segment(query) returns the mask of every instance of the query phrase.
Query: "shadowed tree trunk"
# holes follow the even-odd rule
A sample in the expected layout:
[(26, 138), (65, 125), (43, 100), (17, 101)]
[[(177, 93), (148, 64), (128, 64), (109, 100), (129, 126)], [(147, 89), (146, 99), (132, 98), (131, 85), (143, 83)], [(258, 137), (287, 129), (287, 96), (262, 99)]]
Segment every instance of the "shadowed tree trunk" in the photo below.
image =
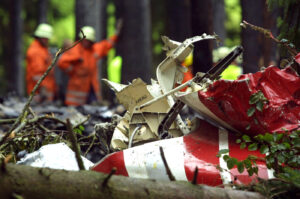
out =
[(48, 0), (38, 0), (38, 24), (43, 23), (47, 23), (47, 16), (48, 4)]
[[(192, 30), (192, 34), (193, 36), (198, 35), (200, 35), (204, 33), (208, 34), (212, 34), (213, 33), (212, 29), (213, 25), (212, 16), (212, 0), (191, 0), (191, 9), (192, 11), (191, 16)], [(198, 72), (206, 72), (211, 68), (212, 64), (212, 41), (208, 40), (209, 41), (202, 41), (195, 44), (193, 62), (193, 73), (195, 74)]]
[[(249, 29), (250, 28), (244, 29), (243, 27), (242, 32), (242, 45), (244, 49), (243, 58), (243, 69), (244, 73), (250, 73), (257, 72), (262, 65), (263, 67), (263, 35), (256, 31)], [(241, 0), (242, 14), (242, 18), (248, 22), (257, 26), (263, 27), (263, 22), (264, 16), (263, 18), (265, 0)]]
[(72, 198), (83, 199), (128, 198), (191, 198), (213, 198), (228, 199), (226, 198), (237, 199), (250, 198), (255, 199), (264, 198), (256, 193), (247, 192), (230, 189), (217, 188), (200, 185), (194, 185), (188, 182), (175, 182), (159, 181), (131, 178), (120, 176), (113, 176), (109, 179), (107, 174), (91, 171), (73, 171), (57, 170), (45, 168), (37, 168), (26, 166), (9, 164), (7, 165), (1, 165), (0, 176), (0, 193), (1, 199), (20, 198), (41, 199), (39, 198), (48, 199), (52, 198), (59, 199)]
[(142, 78), (144, 81), (149, 83), (152, 76), (152, 58), (151, 51), (152, 53), (151, 42), (151, 29), (150, 6), (150, 0), (116, 0), (117, 12), (119, 16), (123, 19), (123, 28), (120, 35), (119, 40), (117, 44), (117, 54), (121, 55), (123, 59), (122, 70), (122, 82), (127, 83), (138, 77)]
[(167, 0), (167, 30), (167, 35), (170, 39), (182, 42), (191, 36), (191, 28), (190, 17), (191, 11), (190, 4), (191, 4), (190, 0)]
[(84, 26), (91, 26), (95, 28), (96, 34), (96, 40), (98, 41), (103, 38), (103, 29), (106, 29), (106, 27), (103, 27), (101, 17), (103, 17), (102, 13), (104, 9), (101, 9), (102, 5), (106, 1), (92, 0), (76, 0), (75, 6), (76, 22), (76, 37), (78, 37), (79, 29), (83, 27)]
[(7, 59), (6, 66), (7, 89), (9, 92), (13, 91), (20, 95), (24, 95), (24, 73), (22, 65), (23, 58), (22, 53), (22, 39), (23, 25), (23, 21), (21, 15), (23, 0), (10, 0), (9, 11), (10, 18), (9, 27), (9, 36), (8, 34), (9, 42), (9, 48), (5, 49), (8, 51), (9, 55)]
[[(213, 32), (215, 32), (221, 39), (224, 43), (226, 36), (225, 23), (226, 17), (224, 0), (213, 0)], [(216, 42), (214, 42), (214, 47), (216, 47)]]

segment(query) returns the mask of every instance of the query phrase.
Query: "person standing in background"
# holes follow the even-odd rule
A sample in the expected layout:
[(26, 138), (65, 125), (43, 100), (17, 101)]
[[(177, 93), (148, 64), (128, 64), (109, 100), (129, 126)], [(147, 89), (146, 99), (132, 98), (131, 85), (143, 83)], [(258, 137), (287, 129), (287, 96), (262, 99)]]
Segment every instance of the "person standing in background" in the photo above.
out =
[[(99, 82), (99, 74), (97, 65), (97, 61), (107, 55), (109, 51), (114, 45), (117, 40), (120, 28), (120, 24), (117, 28), (116, 34), (109, 38), (109, 39), (98, 42), (96, 41), (95, 31), (93, 27), (89, 26), (85, 26), (81, 29), (85, 36), (85, 39), (73, 48), (68, 51), (62, 55), (58, 63), (59, 67), (68, 74), (69, 78), (65, 100), (65, 104), (69, 106), (77, 106), (81, 105), (95, 101), (100, 102), (102, 99)], [(82, 39), (82, 35), (80, 32), (79, 35)]]
[[(51, 63), (52, 58), (48, 48), (49, 39), (53, 36), (53, 31), (52, 27), (48, 24), (43, 23), (38, 25), (38, 26), (34, 33), (34, 41), (30, 45), (27, 51), (26, 56), (26, 78), (27, 94), (29, 95), (38, 81), (40, 79)], [(54, 74), (54, 70), (52, 70), (41, 83), (34, 98), (34, 102), (52, 102), (54, 99), (56, 90), (56, 86)]]

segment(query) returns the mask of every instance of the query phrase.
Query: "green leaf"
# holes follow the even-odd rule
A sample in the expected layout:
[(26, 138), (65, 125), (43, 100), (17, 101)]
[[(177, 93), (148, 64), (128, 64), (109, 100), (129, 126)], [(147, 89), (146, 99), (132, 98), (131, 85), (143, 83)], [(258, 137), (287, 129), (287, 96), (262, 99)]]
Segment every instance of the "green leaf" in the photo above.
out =
[(248, 148), (249, 151), (253, 151), (257, 150), (258, 146), (258, 144), (257, 143), (253, 143), (249, 145)]
[(258, 174), (258, 167), (253, 167), (253, 172), (256, 174)]
[(272, 134), (268, 133), (266, 133), (263, 138), (266, 142), (269, 142), (273, 141), (273, 137)]
[(247, 135), (243, 135), (242, 138), (245, 142), (251, 142), (251, 138)]
[(251, 168), (250, 167), (247, 171), (250, 177), (251, 176), (253, 175), (253, 169)]
[(80, 125), (79, 128), (81, 131), (84, 131), (85, 129), (83, 125)]
[(260, 153), (263, 154), (265, 154), (269, 152), (269, 147), (266, 145), (261, 145), (260, 149)]
[(255, 112), (255, 108), (254, 107), (250, 107), (247, 112), (248, 117), (254, 116), (253, 115)]
[(256, 93), (255, 93), (251, 95), (249, 100), (249, 104), (252, 104), (250, 105), (255, 104), (259, 101), (259, 95)]
[(261, 112), (263, 111), (263, 105), (264, 105), (262, 101), (260, 101), (256, 103), (256, 109)]
[(234, 162), (233, 158), (232, 158), (228, 160), (227, 163), (227, 167), (228, 169), (232, 169), (235, 165), (235, 160)]
[(250, 160), (249, 159), (245, 159), (243, 162), (246, 168), (250, 168), (252, 165)]
[(237, 139), (236, 142), (236, 143), (240, 144), (238, 143), (241, 143), (241, 139)]
[(246, 148), (246, 143), (244, 141), (242, 144), (241, 142), (240, 149), (242, 149)]
[(298, 138), (299, 137), (299, 133), (298, 133), (295, 131), (294, 131), (288, 136), (291, 138)]
[(257, 141), (263, 141), (263, 135), (260, 134), (254, 137)]
[(286, 149), (290, 149), (291, 147), (291, 145), (289, 143), (285, 142), (283, 143), (282, 143), (285, 147)]
[(246, 126), (246, 130), (248, 130), (252, 127), (251, 126), (250, 124)]
[(238, 161), (237, 166), (239, 173), (243, 173), (244, 169), (244, 164), (241, 162), (239, 162)]
[(273, 140), (276, 142), (280, 141), (282, 138), (284, 134), (280, 134), (274, 133), (273, 136)]
[(277, 157), (277, 161), (278, 159), (279, 163), (284, 163), (286, 159), (282, 154), (278, 154)]
[(223, 149), (219, 151), (218, 154), (222, 155), (221, 154), (229, 153), (229, 149)]
[(231, 158), (230, 157), (229, 155), (224, 155), (223, 158), (224, 161), (226, 161)]

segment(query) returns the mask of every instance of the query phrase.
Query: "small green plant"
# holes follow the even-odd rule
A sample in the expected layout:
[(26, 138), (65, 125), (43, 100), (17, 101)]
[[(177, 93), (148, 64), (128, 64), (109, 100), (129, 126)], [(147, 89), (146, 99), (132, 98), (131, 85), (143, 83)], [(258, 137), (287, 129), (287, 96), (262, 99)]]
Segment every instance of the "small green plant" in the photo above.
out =
[(250, 117), (254, 114), (256, 110), (260, 111), (261, 113), (263, 110), (264, 104), (268, 102), (268, 100), (264, 95), (262, 91), (259, 91), (255, 93), (250, 96), (249, 103), (251, 105), (256, 105), (251, 107), (250, 107), (247, 112), (247, 115)]
[(83, 132), (85, 129), (83, 125), (79, 125), (78, 127), (73, 129), (73, 130), (76, 134), (83, 135)]
[[(249, 117), (253, 117), (257, 109), (260, 112), (262, 112), (264, 107), (264, 105), (268, 103), (268, 100), (264, 95), (262, 91), (259, 91), (251, 95), (249, 101), (250, 107), (247, 111), (248, 118)], [(246, 128), (246, 130), (249, 130), (251, 127), (250, 123)], [(257, 119), (254, 117), (253, 119), (255, 123), (258, 123)]]

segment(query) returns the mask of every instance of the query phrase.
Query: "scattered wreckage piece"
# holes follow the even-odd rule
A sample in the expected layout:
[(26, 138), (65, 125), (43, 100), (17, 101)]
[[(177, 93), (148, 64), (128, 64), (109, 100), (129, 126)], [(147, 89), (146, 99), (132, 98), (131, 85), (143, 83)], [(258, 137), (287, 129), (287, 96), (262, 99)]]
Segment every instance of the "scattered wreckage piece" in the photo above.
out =
[[(152, 85), (147, 85), (140, 79), (133, 80), (132, 84), (125, 86), (127, 85), (117, 84), (104, 79), (104, 81), (116, 94), (119, 101), (128, 111), (124, 118), (116, 128), (111, 144), (113, 149), (123, 149), (127, 148), (130, 141), (134, 143), (157, 140), (161, 138), (158, 132), (159, 125), (166, 116), (169, 110), (174, 104), (174, 100), (172, 96), (168, 96), (157, 100), (146, 107), (138, 108), (142, 105), (164, 94), (173, 89), (176, 84), (181, 84), (183, 77), (183, 73), (187, 69), (180, 64), (185, 60), (185, 58), (193, 51), (193, 43), (204, 40), (211, 39), (216, 39), (216, 35), (204, 35), (194, 37), (187, 39), (182, 43), (171, 40), (166, 37), (162, 37), (163, 41), (165, 45), (164, 48), (167, 52), (167, 58), (161, 62), (157, 69), (156, 75), (157, 75), (158, 82), (152, 81)], [(189, 129), (181, 119), (180, 115), (176, 115), (169, 124), (168, 133), (170, 137), (177, 137), (189, 133)]]
[[(221, 155), (220, 159), (216, 156), (221, 149), (229, 149), (229, 155), (243, 161), (249, 155), (254, 155), (258, 157), (265, 157), (257, 151), (249, 151), (246, 149), (240, 149), (239, 145), (235, 143), (236, 138), (233, 134), (215, 126), (201, 119), (199, 126), (191, 133), (182, 137), (174, 138), (152, 142), (146, 144), (110, 154), (103, 159), (91, 169), (99, 172), (110, 173), (113, 167), (117, 168), (116, 175), (120, 175), (138, 178), (151, 179), (169, 181), (169, 177), (166, 170), (159, 148), (162, 146), (167, 164), (171, 172), (177, 181), (192, 181), (195, 169), (198, 168), (198, 172), (197, 183), (213, 186), (217, 186), (222, 184), (239, 183), (248, 184), (258, 177), (266, 179), (274, 177), (272, 171), (267, 169), (265, 162), (257, 161), (258, 169), (258, 176), (249, 177), (248, 172), (239, 173), (237, 167), (229, 170)], [(221, 169), (218, 169), (217, 165), (220, 165)]]
[[(17, 164), (33, 166), (34, 167), (40, 167), (44, 168), (46, 167), (54, 169), (58, 169), (71, 170), (77, 171), (79, 170), (77, 162), (75, 157), (75, 153), (64, 143), (59, 143), (55, 144), (51, 144), (42, 146), (40, 149), (34, 152), (28, 154), (23, 158), (19, 161), (18, 160)], [(86, 169), (87, 169), (93, 166), (94, 164), (84, 157), (82, 157), (83, 162)]]
[[(134, 144), (142, 143), (159, 139), (157, 132), (158, 126), (168, 111), (170, 107), (167, 99), (163, 99), (159, 100), (141, 111), (136, 109), (136, 107), (162, 94), (160, 87), (156, 81), (152, 80), (152, 85), (148, 85), (139, 78), (134, 80), (130, 85), (126, 86), (119, 85), (106, 80), (103, 81), (114, 90), (119, 101), (125, 107), (127, 111), (123, 118), (117, 126), (114, 132), (111, 143), (111, 147), (118, 150), (127, 148), (130, 141)], [(170, 129), (170, 133), (173, 137), (177, 137), (183, 135), (179, 127), (174, 123)], [(181, 122), (182, 126), (185, 123)], [(183, 128), (188, 128), (184, 126)]]
[[(176, 97), (205, 117), (224, 127), (237, 132), (242, 132), (251, 135), (256, 135), (268, 132), (281, 132), (294, 130), (300, 128), (300, 77), (295, 71), (290, 68), (282, 69), (272, 66), (262, 71), (252, 74), (247, 74), (241, 75), (236, 81), (220, 80), (216, 81), (209, 86), (207, 90), (200, 90), (196, 92), (179, 94)], [(258, 93), (265, 99), (259, 99)], [(253, 112), (249, 112), (251, 109)]]

